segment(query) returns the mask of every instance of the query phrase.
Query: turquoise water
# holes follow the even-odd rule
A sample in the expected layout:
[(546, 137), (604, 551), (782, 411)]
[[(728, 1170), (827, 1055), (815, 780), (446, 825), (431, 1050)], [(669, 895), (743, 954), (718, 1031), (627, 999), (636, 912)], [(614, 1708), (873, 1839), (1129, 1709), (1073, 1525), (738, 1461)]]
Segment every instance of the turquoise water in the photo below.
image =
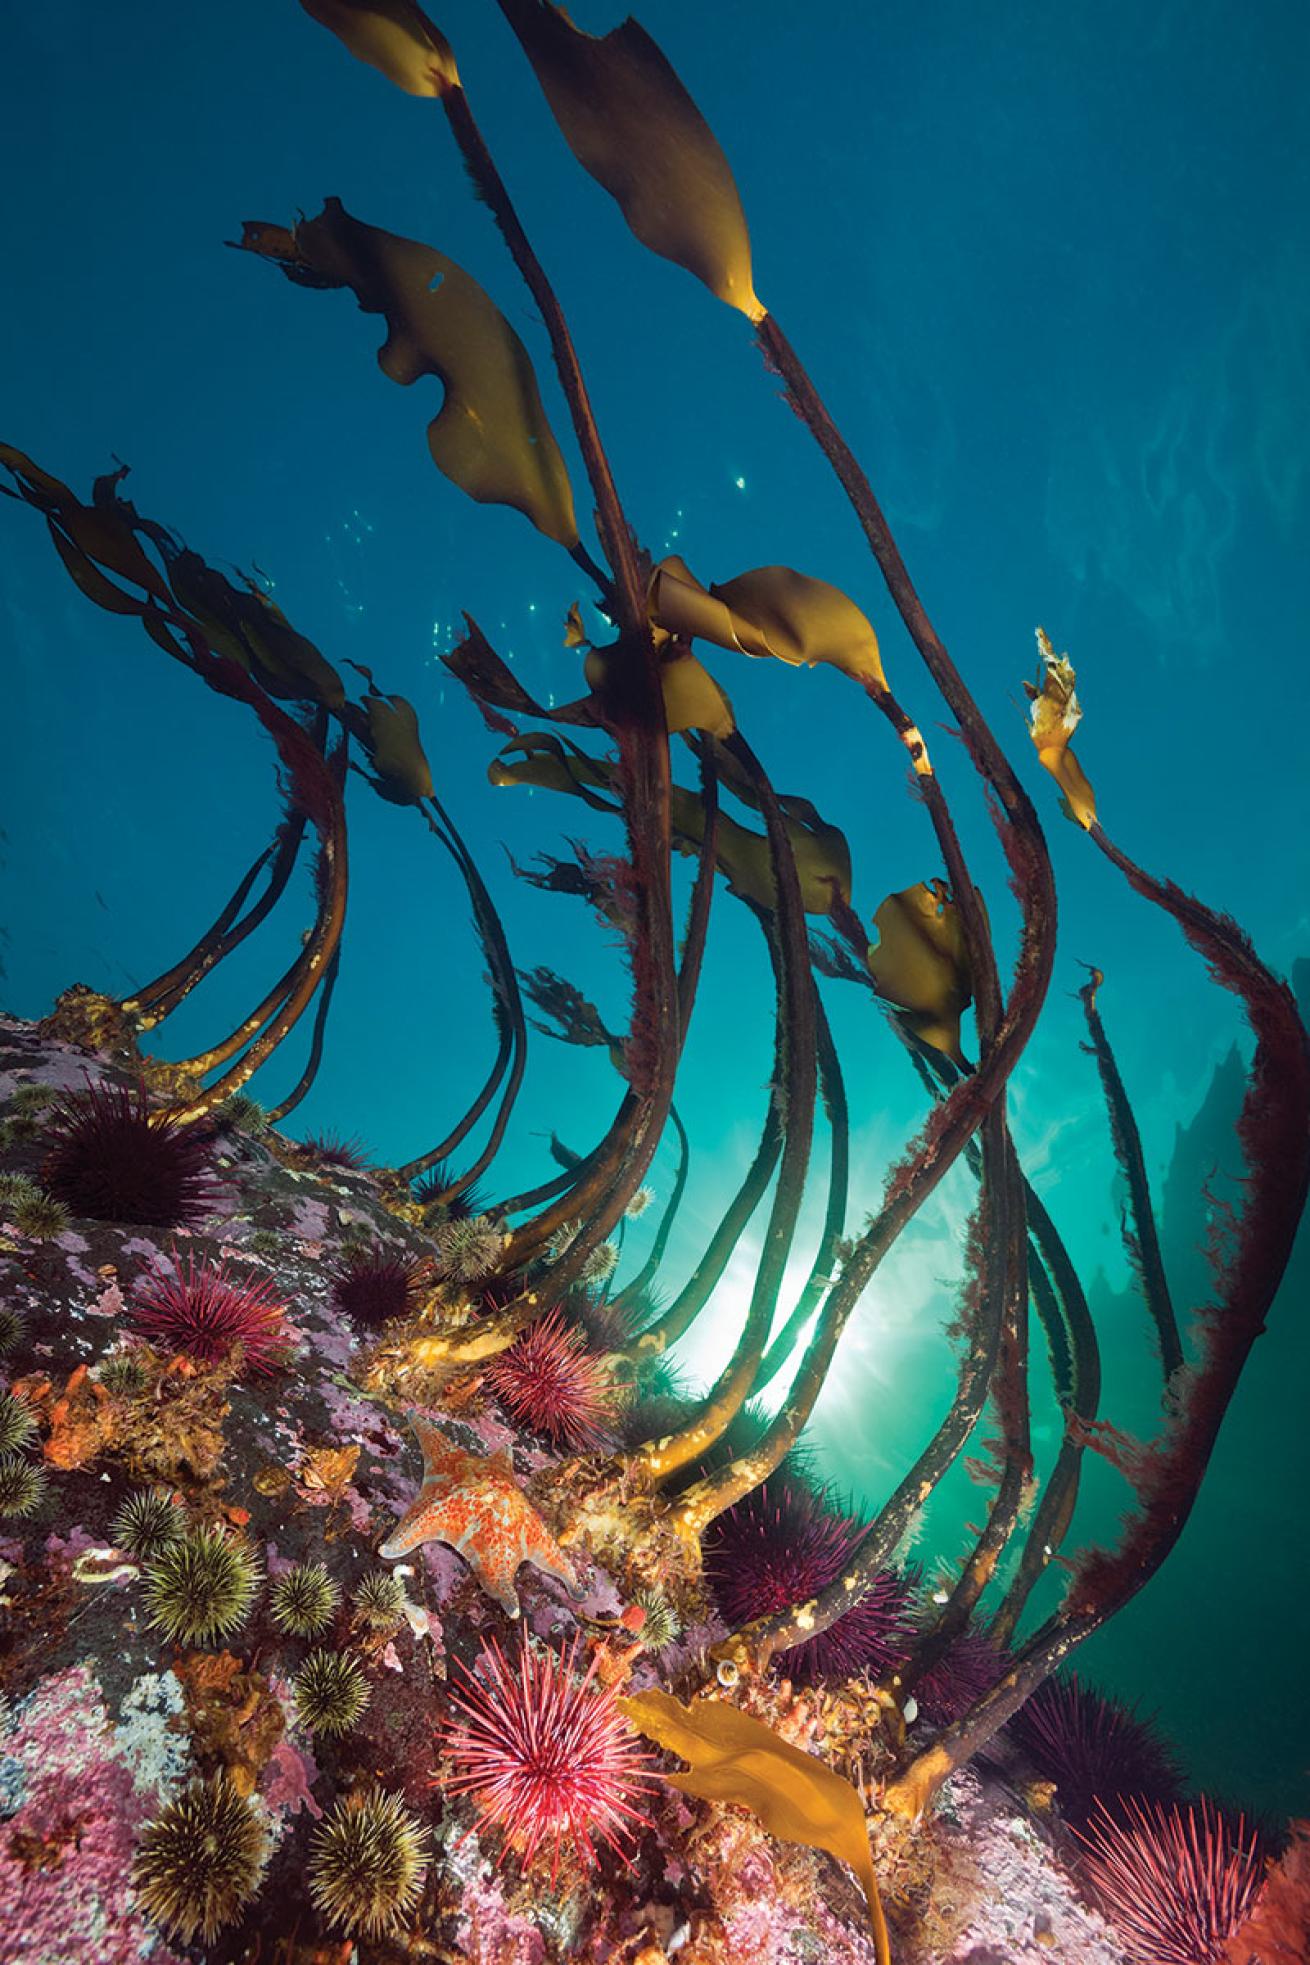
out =
[[(1151, 1425), (1156, 1371), (1118, 1238), (1119, 1200), (1093, 1066), (1080, 1049), (1079, 960), (1106, 970), (1103, 1010), (1140, 1117), (1179, 1294), (1202, 1289), (1199, 1178), (1237, 1174), (1222, 1073), (1239, 1021), (1177, 937), (1063, 821), (1026, 742), (1021, 692), (1039, 620), (1076, 661), (1086, 720), (1079, 747), (1109, 830), (1134, 856), (1238, 916), (1275, 968), (1310, 954), (1304, 784), (1310, 175), (1299, 127), (1310, 69), (1310, 21), (1296, 5), (1086, 6), (859, 8), (657, 4), (641, 10), (732, 158), (753, 232), (757, 280), (875, 482), (931, 614), (1050, 822), (1063, 910), (1055, 989), (1014, 1091), (1015, 1137), (1100, 1306), (1109, 1417)], [(470, 505), (432, 469), (423, 436), (438, 387), (399, 391), (376, 371), (379, 321), (222, 249), (249, 216), (286, 223), (334, 193), (360, 218), (437, 244), (484, 283), (531, 346), (556, 430), (567, 428), (542, 336), (486, 211), (470, 195), (439, 110), (390, 91), (289, 3), (26, 10), (5, 21), (4, 435), (81, 488), (116, 455), (133, 466), (129, 493), (213, 560), (258, 565), (278, 602), (339, 667), (353, 659), (416, 702), (439, 784), (503, 903), (517, 961), (559, 967), (621, 1024), (627, 987), (613, 947), (576, 904), (519, 886), (507, 868), (581, 830), (605, 851), (619, 839), (546, 794), (491, 790), (484, 775), (496, 742), (438, 663), (468, 609), (534, 692), (561, 702), (580, 688), (560, 627), (581, 577), (515, 513)], [(569, 313), (629, 515), (652, 552), (680, 551), (706, 581), (779, 560), (842, 585), (875, 619), (891, 679), (924, 726), (966, 832), (1008, 960), (1015, 919), (981, 799), (824, 464), (762, 368), (743, 322), (676, 269), (643, 253), (569, 156), (495, 7), (464, 3), (443, 14), (475, 109)], [(276, 821), (268, 747), (225, 705), (71, 590), (28, 513), (5, 507), (0, 535), (5, 690), (4, 1001), (35, 1016), (75, 977), (120, 994), (169, 963), (209, 920)], [(1160, 1710), (1200, 1781), (1267, 1808), (1306, 1808), (1303, 1663), (1310, 1637), (1304, 1561), (1307, 1254), (1304, 1247), (1239, 1392), (1197, 1512), (1165, 1573), (1085, 1654), (1090, 1674)], [(413, 815), (354, 799), (350, 923), (323, 1071), (297, 1121), (362, 1136), (384, 1161), (421, 1152), (473, 1096), (493, 1043), (463, 891)], [(884, 1269), (853, 1324), (813, 1427), (822, 1465), (874, 1507), (935, 1424), (949, 1387), (946, 1340), (969, 1187), (950, 1181)], [(723, 657), (712, 664), (778, 786), (810, 795), (852, 840), (859, 910), (939, 869), (894, 744), (836, 677)], [(692, 1187), (666, 1268), (680, 1282), (755, 1146), (770, 1067), (770, 982), (755, 926), (723, 896), (678, 1097), (694, 1143)], [(920, 1087), (863, 993), (825, 984), (852, 1095), (856, 1222), (921, 1114)], [(546, 1132), (585, 1150), (606, 1122), (618, 1085), (604, 1057), (539, 1039), (497, 1178), (502, 1194), (547, 1176)], [(307, 909), (304, 891), (279, 930), (227, 965), (165, 1032), (164, 1051), (183, 1056), (233, 1021), (282, 966)], [(699, 1375), (725, 1356), (748, 1295), (759, 1223), (687, 1352)], [(918, 1558), (958, 1557), (973, 1494), (961, 1476), (933, 1506)], [(1109, 1530), (1123, 1495), (1114, 1475), (1094, 1474), (1078, 1528)], [(299, 1074), (299, 1051), (253, 1087), (273, 1102)], [(804, 1274), (823, 1205), (817, 1182), (795, 1268)], [(1049, 1401), (1037, 1411), (1039, 1453), (1058, 1438)], [(574, 18), (600, 32), (614, 13), (579, 3)]]

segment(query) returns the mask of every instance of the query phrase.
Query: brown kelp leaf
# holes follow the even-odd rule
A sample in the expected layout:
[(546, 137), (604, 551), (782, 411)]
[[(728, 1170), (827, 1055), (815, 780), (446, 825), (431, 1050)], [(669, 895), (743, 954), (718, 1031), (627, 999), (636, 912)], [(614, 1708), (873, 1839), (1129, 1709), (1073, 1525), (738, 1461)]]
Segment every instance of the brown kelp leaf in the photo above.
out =
[(651, 250), (685, 267), (727, 303), (757, 322), (765, 313), (753, 290), (749, 237), (737, 187), (720, 145), (671, 66), (647, 32), (630, 18), (601, 38), (579, 30), (562, 9), (543, 0), (501, 0), (502, 9), (521, 41), (567, 143), (582, 166), (617, 200), (632, 231)]
[[(82, 503), (67, 485), (42, 469), (27, 454), (8, 444), (0, 442), (0, 464), (11, 473), (18, 488), (16, 495), (46, 515), (57, 547), (74, 578), (79, 577), (64, 547), (70, 542), (77, 554), (139, 587), (159, 601), (168, 602), (169, 594), (159, 571), (145, 553), (132, 528), (130, 506), (121, 506), (112, 494), (88, 506)], [(110, 605), (79, 578), (78, 585), (101, 605)], [(140, 612), (139, 606), (123, 595), (130, 605), (121, 611)], [(97, 485), (115, 482), (121, 472)]]
[(333, 32), (359, 60), (376, 68), (404, 92), (420, 97), (439, 97), (460, 83), (451, 45), (413, 0), (300, 0), (306, 13)]
[(933, 880), (887, 896), (872, 917), (880, 939), (869, 951), (866, 964), (880, 994), (904, 1012), (907, 1026), (926, 1043), (960, 1063), (960, 1018), (972, 999), (972, 980), (962, 921), (943, 880)]
[(497, 786), (524, 785), (563, 791), (580, 798), (597, 809), (615, 812), (619, 807), (598, 796), (595, 788), (610, 790), (614, 787), (612, 769), (548, 732), (526, 732), (505, 746), (488, 768), (488, 781)]
[(174, 596), (182, 609), (198, 623), (209, 646), (234, 660), (275, 699), (313, 703), (338, 711), (345, 702), (345, 688), (339, 673), (310, 640), (295, 629), (280, 608), (248, 579), (237, 585), (210, 565), (197, 553), (159, 535)]
[(365, 697), (363, 706), (367, 721), (367, 733), (362, 737), (375, 773), (371, 781), (381, 796), (394, 803), (419, 805), (433, 794), (434, 787), (429, 764), (420, 739), (417, 714), (412, 704), (402, 696), (371, 693)]
[(644, 1691), (616, 1702), (637, 1732), (691, 1764), (688, 1773), (664, 1776), (672, 1786), (702, 1799), (733, 1803), (752, 1810), (772, 1836), (823, 1850), (850, 1866), (864, 1889), (875, 1933), (883, 1932), (883, 1921), (863, 1806), (852, 1785), (817, 1758), (786, 1743), (769, 1726), (721, 1700), (703, 1699), (687, 1706), (662, 1691)]
[[(736, 729), (731, 703), (722, 688), (685, 643), (665, 637), (659, 652), (660, 676), (667, 730), (670, 736), (697, 729), (715, 737), (726, 738)], [(590, 650), (584, 664), (584, 675), (593, 692), (603, 694), (610, 662), (621, 649), (621, 643)]]
[(321, 214), (288, 230), (247, 221), (240, 246), (273, 260), (294, 282), (324, 287), (352, 287), (363, 311), (383, 314), (390, 330), (377, 359), (385, 374), (404, 387), (431, 373), (445, 384), (445, 399), (428, 432), (431, 454), (439, 469), (476, 501), (508, 505), (524, 514), (547, 536), (570, 549), (579, 537), (567, 469), (542, 405), (531, 361), (520, 339), (484, 290), (456, 263), (432, 247), (354, 220), (337, 199), (328, 199)]
[(1036, 635), (1043, 671), (1039, 686), (1025, 681), (1024, 689), (1030, 699), (1030, 734), (1040, 762), (1061, 788), (1065, 813), (1086, 830), (1098, 822), (1094, 792), (1069, 746), (1082, 714), (1075, 691), (1075, 671), (1067, 656), (1056, 654), (1044, 630), (1038, 627)]
[(699, 638), (755, 657), (771, 656), (793, 665), (831, 664), (857, 680), (886, 688), (875, 631), (862, 611), (834, 585), (781, 566), (760, 567), (707, 590), (678, 556), (670, 556), (656, 566), (648, 592), (648, 611), (654, 624), (683, 639)]
[[(848, 843), (839, 829), (818, 822), (816, 829), (784, 810), (783, 822), (792, 850), (800, 885), (802, 906), (807, 913), (827, 916), (838, 898), (849, 904), (851, 893), (851, 865)], [(777, 904), (769, 840), (720, 811), (716, 829), (716, 863), (726, 876), (730, 892), (771, 913)], [(671, 794), (671, 820), (676, 843), (686, 851), (697, 851), (704, 834), (704, 806), (699, 796), (675, 784)]]

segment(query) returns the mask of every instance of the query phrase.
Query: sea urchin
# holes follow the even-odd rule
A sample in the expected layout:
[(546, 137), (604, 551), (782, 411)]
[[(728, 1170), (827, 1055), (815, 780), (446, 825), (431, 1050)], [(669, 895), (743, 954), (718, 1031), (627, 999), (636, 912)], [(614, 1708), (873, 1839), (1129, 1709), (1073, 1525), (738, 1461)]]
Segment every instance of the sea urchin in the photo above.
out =
[(297, 1716), (308, 1730), (330, 1736), (344, 1733), (354, 1725), (369, 1703), (369, 1687), (355, 1659), (345, 1652), (318, 1650), (310, 1653), (295, 1680), (294, 1688)]
[(314, 1903), (330, 1924), (375, 1939), (395, 1930), (418, 1899), (426, 1862), (428, 1832), (399, 1795), (380, 1788), (340, 1798), (314, 1832), (309, 1861), (309, 1892)]
[[(731, 1629), (815, 1597), (840, 1574), (863, 1532), (858, 1520), (832, 1510), (824, 1496), (784, 1480), (769, 1480), (719, 1517), (705, 1541), (705, 1573), (720, 1612)], [(777, 1655), (776, 1670), (805, 1685), (870, 1672), (878, 1676), (904, 1653), (908, 1632), (909, 1585), (896, 1571), (880, 1569), (866, 1593), (827, 1629)]]
[(486, 1371), (486, 1383), (516, 1420), (569, 1450), (588, 1451), (604, 1447), (610, 1439), (610, 1425), (615, 1415), (615, 1398), (597, 1355), (589, 1350), (583, 1332), (568, 1325), (558, 1307), (531, 1324), (509, 1348), (496, 1357)]
[(244, 1365), (265, 1375), (285, 1361), (291, 1343), (285, 1325), (285, 1305), (266, 1279), (234, 1277), (225, 1267), (188, 1260), (185, 1268), (177, 1261), (169, 1271), (156, 1272), (137, 1285), (135, 1292), (135, 1322), (137, 1330), (154, 1344), (190, 1355), (206, 1365), (224, 1361), (239, 1345)]
[(596, 1836), (627, 1860), (625, 1842), (633, 1825), (646, 1819), (635, 1802), (654, 1777), (617, 1704), (621, 1685), (597, 1686), (598, 1654), (580, 1678), (575, 1675), (578, 1639), (565, 1655), (534, 1649), (523, 1635), (515, 1668), (494, 1640), (483, 1646), (477, 1662), (481, 1677), (459, 1666), (465, 1684), (452, 1695), (462, 1718), (449, 1722), (439, 1737), (455, 1771), (440, 1784), (447, 1793), (470, 1796), (483, 1823), (497, 1826), (528, 1867), (543, 1843), (552, 1845), (552, 1885), (564, 1846), (569, 1843), (585, 1868), (594, 1859)]
[(220, 1528), (198, 1528), (163, 1546), (146, 1571), (146, 1593), (152, 1626), (162, 1630), (169, 1639), (195, 1645), (230, 1637), (245, 1620), (260, 1579), (256, 1563), (244, 1547)]
[(78, 1217), (104, 1221), (166, 1227), (195, 1224), (212, 1203), (215, 1185), (210, 1166), (213, 1132), (200, 1125), (182, 1126), (165, 1113), (151, 1111), (145, 1092), (89, 1082), (82, 1092), (62, 1095), (51, 1108), (50, 1143), (43, 1171), (44, 1185)]
[(1172, 1801), (1182, 1792), (1182, 1777), (1169, 1746), (1151, 1723), (1120, 1702), (1080, 1682), (1075, 1672), (1045, 1681), (1009, 1722), (1009, 1732), (1043, 1777), (1055, 1782), (1060, 1810), (1066, 1821), (1081, 1827), (1090, 1822), (1096, 1802), (1116, 1815), (1129, 1797), (1156, 1804)]
[(114, 1547), (149, 1560), (181, 1537), (185, 1524), (183, 1513), (173, 1504), (171, 1495), (164, 1489), (143, 1489), (135, 1492), (124, 1501), (111, 1523), (110, 1534)]
[(379, 1244), (356, 1251), (346, 1261), (333, 1279), (332, 1298), (335, 1307), (357, 1325), (372, 1327), (409, 1315), (416, 1307), (426, 1268), (422, 1260)]
[(206, 1944), (237, 1918), (258, 1887), (268, 1852), (268, 1836), (251, 1806), (224, 1774), (212, 1780), (195, 1782), (145, 1829), (132, 1872), (136, 1893), (147, 1915), (187, 1942), (198, 1933)]
[(1239, 1817), (1232, 1821), (1204, 1798), (1198, 1806), (1141, 1804), (1129, 1798), (1115, 1814), (1098, 1807), (1088, 1831), (1080, 1835), (1085, 1849), (1083, 1868), (1097, 1899), (1115, 1927), (1131, 1965), (1219, 1965), (1228, 1958), (1228, 1942), (1252, 1911), (1261, 1887), (1265, 1866), (1260, 1836)]
[(340, 1598), (340, 1589), (321, 1562), (308, 1562), (295, 1565), (276, 1583), (271, 1594), (271, 1616), (278, 1630), (293, 1636), (308, 1638), (318, 1636), (329, 1624)]

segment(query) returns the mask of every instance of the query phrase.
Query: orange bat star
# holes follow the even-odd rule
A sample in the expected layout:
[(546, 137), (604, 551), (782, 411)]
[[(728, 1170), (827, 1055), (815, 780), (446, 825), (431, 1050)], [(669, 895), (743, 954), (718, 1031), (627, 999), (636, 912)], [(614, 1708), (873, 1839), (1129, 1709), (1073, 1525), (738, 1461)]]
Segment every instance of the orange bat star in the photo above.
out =
[(506, 1449), (488, 1459), (466, 1452), (415, 1411), (405, 1414), (422, 1450), (424, 1464), (421, 1488), (377, 1553), (386, 1561), (400, 1558), (430, 1541), (442, 1541), (456, 1550), (470, 1566), (482, 1586), (515, 1619), (521, 1614), (514, 1578), (525, 1560), (564, 1582), (576, 1598), (582, 1595), (567, 1559), (518, 1484)]

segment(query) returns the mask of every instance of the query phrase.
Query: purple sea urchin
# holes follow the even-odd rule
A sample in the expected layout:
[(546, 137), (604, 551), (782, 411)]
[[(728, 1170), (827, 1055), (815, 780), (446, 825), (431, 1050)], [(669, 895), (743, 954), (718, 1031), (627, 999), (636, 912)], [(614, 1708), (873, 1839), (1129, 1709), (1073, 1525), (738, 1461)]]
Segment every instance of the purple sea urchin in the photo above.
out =
[(1058, 1804), (1065, 1819), (1080, 1827), (1089, 1823), (1097, 1802), (1116, 1815), (1128, 1798), (1157, 1805), (1175, 1800), (1182, 1790), (1182, 1777), (1170, 1746), (1153, 1725), (1121, 1702), (1099, 1692), (1070, 1674), (1045, 1681), (1009, 1723), (1009, 1732), (1043, 1777), (1056, 1783)]
[(580, 1678), (575, 1675), (578, 1639), (564, 1655), (534, 1648), (524, 1635), (514, 1665), (494, 1640), (484, 1646), (478, 1659), (479, 1677), (460, 1666), (464, 1686), (453, 1694), (460, 1718), (447, 1723), (440, 1743), (454, 1765), (454, 1776), (439, 1783), (446, 1793), (469, 1796), (483, 1821), (504, 1830), (507, 1848), (513, 1847), (528, 1868), (543, 1844), (551, 1845), (553, 1883), (566, 1843), (586, 1868), (594, 1859), (596, 1837), (625, 1859), (632, 1826), (645, 1820), (636, 1802), (653, 1776), (616, 1703), (621, 1686), (598, 1687), (596, 1655)]
[(296, 1143), (297, 1151), (307, 1158), (328, 1166), (348, 1171), (367, 1171), (372, 1168), (368, 1150), (362, 1141), (355, 1137), (344, 1137), (331, 1132), (308, 1135)]
[(1132, 1965), (1220, 1965), (1229, 1958), (1228, 1944), (1254, 1907), (1266, 1869), (1259, 1834), (1239, 1817), (1232, 1821), (1205, 1798), (1196, 1806), (1141, 1804), (1129, 1798), (1114, 1815), (1100, 1807), (1081, 1838), (1085, 1851), (1082, 1867), (1096, 1898), (1114, 1926)]
[(208, 1945), (222, 1928), (234, 1922), (258, 1888), (268, 1853), (268, 1836), (250, 1804), (224, 1774), (212, 1780), (194, 1783), (145, 1828), (133, 1871), (133, 1884), (146, 1914), (187, 1942), (197, 1935)]
[(83, 1091), (63, 1095), (52, 1105), (48, 1151), (42, 1174), (47, 1188), (78, 1217), (159, 1227), (191, 1226), (201, 1219), (212, 1204), (216, 1185), (210, 1166), (212, 1131), (199, 1125), (182, 1126), (162, 1112), (152, 1112), (144, 1091), (89, 1083)]
[(516, 1420), (561, 1446), (576, 1451), (596, 1450), (608, 1443), (615, 1411), (615, 1398), (597, 1355), (589, 1350), (581, 1330), (567, 1326), (558, 1307), (529, 1326), (486, 1370), (486, 1383)]
[(134, 1294), (136, 1329), (152, 1343), (187, 1354), (208, 1365), (222, 1361), (239, 1345), (245, 1366), (265, 1375), (284, 1362), (291, 1343), (285, 1328), (285, 1307), (271, 1283), (264, 1279), (235, 1277), (225, 1268), (188, 1259), (185, 1270), (176, 1260), (171, 1270), (158, 1272), (137, 1284)]
[[(705, 1573), (719, 1609), (730, 1628), (737, 1628), (760, 1616), (810, 1600), (839, 1575), (863, 1531), (857, 1519), (834, 1511), (823, 1495), (777, 1478), (767, 1481), (715, 1521), (704, 1542)], [(904, 1652), (908, 1635), (909, 1585), (896, 1571), (879, 1571), (873, 1588), (827, 1630), (780, 1654), (774, 1662), (779, 1673), (805, 1684), (867, 1672), (880, 1674)]]
[(332, 1280), (332, 1299), (336, 1308), (358, 1326), (376, 1327), (385, 1322), (407, 1316), (415, 1309), (426, 1272), (424, 1261), (379, 1243), (351, 1254)]

